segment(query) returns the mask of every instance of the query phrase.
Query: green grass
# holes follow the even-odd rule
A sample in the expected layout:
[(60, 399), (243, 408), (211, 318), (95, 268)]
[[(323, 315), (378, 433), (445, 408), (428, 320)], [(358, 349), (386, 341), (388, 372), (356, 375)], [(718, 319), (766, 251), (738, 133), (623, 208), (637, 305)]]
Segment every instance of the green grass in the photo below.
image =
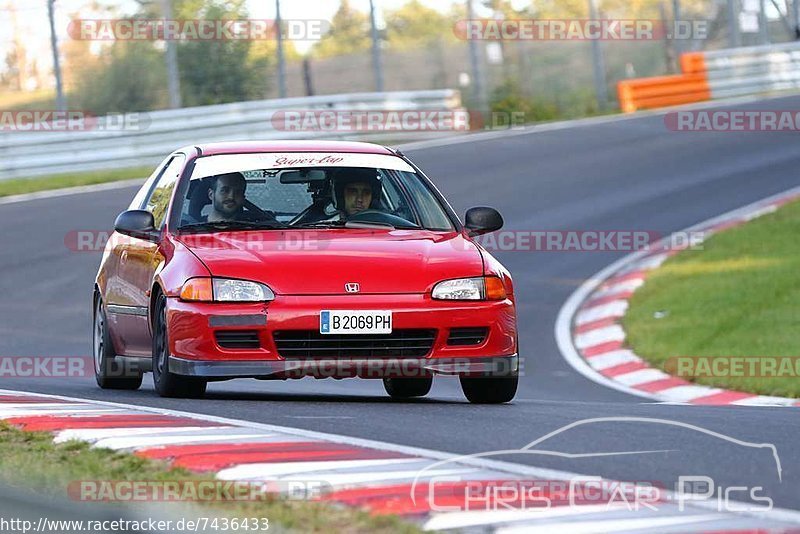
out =
[[(187, 481), (213, 480), (208, 476), (202, 476), (180, 468), (172, 469), (165, 462), (155, 461), (106, 449), (92, 449), (86, 442), (72, 441), (54, 445), (52, 434), (36, 432), (24, 432), (0, 421), (0, 483), (9, 486), (24, 487), (62, 499), (67, 499), (69, 482), (85, 480), (92, 481), (138, 480), (143, 481)], [(280, 499), (273, 499), (257, 502), (214, 502), (200, 505), (207, 515), (234, 518), (266, 517), (272, 527), (282, 526), (298, 532), (346, 532), (413, 533), (420, 532), (417, 528), (393, 516), (372, 516), (362, 511), (323, 503)], [(159, 503), (160, 507), (173, 506), (168, 503)], [(178, 503), (185, 507), (192, 503)]]
[[(671, 258), (649, 276), (644, 286), (635, 293), (623, 322), (630, 344), (635, 352), (662, 369), (673, 371), (675, 361), (669, 362), (670, 357), (682, 356), (714, 358), (741, 356), (765, 358), (800, 356), (800, 248), (797, 243), (800, 232), (800, 203), (795, 202), (742, 226), (716, 234), (704, 243), (703, 250), (685, 251)], [(800, 397), (800, 377), (704, 376), (690, 379), (698, 383), (766, 395)]]
[(54, 90), (44, 89), (46, 90), (26, 91), (8, 91), (0, 92), (0, 110), (11, 111), (23, 111), (50, 110), (55, 108), (56, 95)]
[(143, 180), (152, 173), (153, 167), (137, 167), (102, 171), (75, 173), (68, 173), (30, 178), (12, 179), (0, 181), (0, 197), (69, 187), (104, 183), (139, 178)]

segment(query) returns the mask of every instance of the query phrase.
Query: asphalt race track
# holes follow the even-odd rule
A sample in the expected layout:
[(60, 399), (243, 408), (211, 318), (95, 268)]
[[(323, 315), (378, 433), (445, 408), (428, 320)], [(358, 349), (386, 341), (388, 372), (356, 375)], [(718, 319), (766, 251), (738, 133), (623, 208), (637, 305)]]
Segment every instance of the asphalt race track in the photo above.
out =
[[(335, 380), (274, 382), (243, 380), (210, 384), (206, 400), (161, 399), (154, 394), (150, 375), (139, 392), (114, 392), (98, 390), (92, 378), (0, 378), (0, 387), (176, 409), (360, 437), (456, 453), (469, 453), (518, 448), (571, 422), (594, 417), (650, 417), (688, 423), (744, 441), (776, 445), (783, 469), (781, 482), (769, 450), (749, 448), (690, 429), (651, 423), (618, 421), (593, 423), (560, 434), (542, 444), (542, 448), (567, 453), (658, 451), (639, 454), (577, 458), (523, 454), (498, 459), (591, 475), (672, 485), (680, 475), (707, 475), (723, 486), (764, 487), (777, 506), (800, 510), (800, 428), (797, 409), (768, 407), (707, 407), (660, 404), (605, 388), (576, 373), (562, 358), (554, 337), (554, 323), (560, 308), (576, 286), (626, 252), (508, 251), (495, 254), (514, 274), (519, 303), (520, 341), (525, 372), (514, 404), (484, 407), (467, 404), (455, 379), (438, 378), (428, 399), (408, 402), (390, 401), (379, 381)], [(475, 204), (499, 208), (511, 230), (646, 230), (665, 234), (800, 184), (800, 144), (795, 133), (690, 133), (669, 131), (658, 115), (407, 151), (413, 160), (433, 178), (460, 214)], [(0, 205), (0, 304), (0, 354), (9, 356), (90, 355), (91, 289), (101, 252), (74, 252), (65, 247), (65, 234), (75, 230), (109, 230), (117, 213), (125, 209), (136, 189), (123, 189)], [(749, 109), (798, 109), (800, 96), (738, 106)]]

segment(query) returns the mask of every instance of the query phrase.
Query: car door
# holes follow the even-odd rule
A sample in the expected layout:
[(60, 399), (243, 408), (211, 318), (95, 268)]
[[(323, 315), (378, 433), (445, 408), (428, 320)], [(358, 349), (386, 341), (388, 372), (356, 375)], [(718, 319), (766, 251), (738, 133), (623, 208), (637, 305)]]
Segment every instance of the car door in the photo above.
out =
[[(115, 247), (113, 252), (117, 260), (116, 276), (114, 282), (114, 289), (109, 296), (107, 308), (109, 319), (112, 323), (117, 334), (115, 344), (118, 353), (129, 356), (149, 356), (151, 352), (151, 335), (148, 322), (149, 293), (155, 271), (163, 260), (163, 256), (159, 251), (159, 244), (143, 239), (125, 237)], [(163, 230), (166, 224), (167, 214), (173, 192), (182, 172), (186, 158), (183, 154), (176, 154), (170, 159), (140, 205), (131, 209), (144, 209), (153, 213), (155, 229)]]

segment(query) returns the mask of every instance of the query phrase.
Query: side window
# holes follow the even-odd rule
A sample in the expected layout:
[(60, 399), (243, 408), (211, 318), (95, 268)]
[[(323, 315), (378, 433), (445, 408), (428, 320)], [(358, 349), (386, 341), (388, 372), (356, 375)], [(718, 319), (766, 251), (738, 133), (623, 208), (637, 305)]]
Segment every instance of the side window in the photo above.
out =
[(386, 171), (384, 170), (379, 170), (381, 181), (384, 185), (382, 188), (383, 196), (382, 202), (389, 211), (393, 211), (398, 210), (400, 206), (406, 204), (401, 197), (397, 188), (391, 181)]
[(416, 174), (404, 172), (406, 178), (404, 181), (408, 188), (412, 198), (416, 201), (416, 206), (421, 220), (422, 226), (431, 230), (446, 231), (453, 230), (453, 226), (446, 213), (433, 194), (424, 184)]
[(135, 195), (128, 208), (130, 210), (134, 210), (143, 209), (144, 201), (148, 194), (152, 188), (153, 184), (158, 178), (161, 175), (162, 171), (171, 159), (168, 157), (161, 162), (147, 179), (140, 189)]
[(181, 155), (176, 155), (169, 164), (159, 179), (151, 193), (145, 209), (153, 213), (155, 226), (156, 229), (160, 229), (164, 223), (172, 194), (178, 180), (185, 161), (185, 156)]

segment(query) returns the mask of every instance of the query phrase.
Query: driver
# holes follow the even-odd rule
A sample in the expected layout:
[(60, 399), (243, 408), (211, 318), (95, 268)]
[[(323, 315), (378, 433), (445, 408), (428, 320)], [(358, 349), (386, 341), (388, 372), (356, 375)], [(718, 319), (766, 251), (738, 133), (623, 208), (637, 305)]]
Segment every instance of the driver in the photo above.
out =
[(241, 220), (243, 217), (243, 208), (245, 200), (245, 194), (247, 183), (244, 175), (238, 172), (229, 173), (218, 175), (208, 193), (212, 208), (207, 218), (208, 222)]
[(365, 168), (346, 168), (340, 170), (334, 180), (334, 197), (336, 208), (343, 212), (348, 217), (368, 209), (378, 209), (382, 188), (375, 169)]

